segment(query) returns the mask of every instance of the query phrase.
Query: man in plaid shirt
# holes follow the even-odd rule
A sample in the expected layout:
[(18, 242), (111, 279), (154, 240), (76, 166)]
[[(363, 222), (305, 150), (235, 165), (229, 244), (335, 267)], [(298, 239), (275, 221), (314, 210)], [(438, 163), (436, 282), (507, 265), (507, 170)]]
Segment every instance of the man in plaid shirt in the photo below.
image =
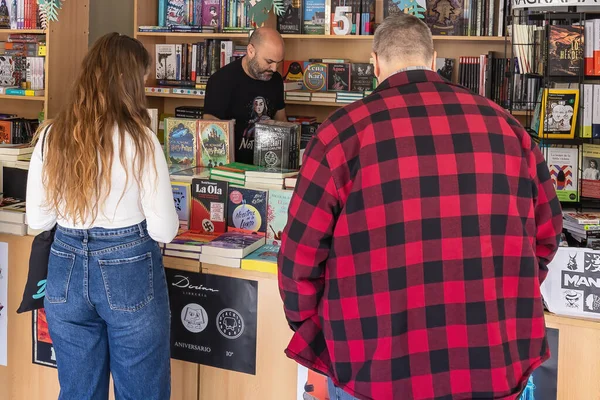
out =
[(445, 81), (429, 68), (435, 58), (431, 34), (427, 26), (415, 17), (402, 14), (384, 21), (376, 30), (373, 47), (376, 75), (381, 83), (373, 94), (333, 113), (308, 146), (290, 208), (279, 257), (279, 283), (287, 320), (295, 333), (285, 353), (304, 366), (329, 376), (332, 384), (359, 399), (517, 399), (533, 370), (549, 357), (540, 287), (557, 248), (562, 225), (561, 209), (544, 158), (523, 127), (500, 106), (457, 85)]

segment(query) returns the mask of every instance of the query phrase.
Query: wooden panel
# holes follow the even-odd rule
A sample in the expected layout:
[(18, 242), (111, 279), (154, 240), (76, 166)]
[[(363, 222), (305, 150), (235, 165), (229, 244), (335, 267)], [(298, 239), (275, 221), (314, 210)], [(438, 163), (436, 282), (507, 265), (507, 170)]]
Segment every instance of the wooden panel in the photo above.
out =
[(600, 343), (600, 322), (583, 320), (547, 315), (546, 319), (547, 327), (559, 329), (558, 370), (558, 392), (557, 399), (562, 400), (579, 400), (583, 399), (600, 400), (600, 381), (597, 377), (600, 373), (600, 351), (595, 344)]
[(59, 13), (59, 21), (55, 23), (50, 23), (47, 38), (47, 76), (48, 100), (46, 117), (51, 118), (55, 116), (66, 101), (70, 89), (78, 73), (81, 62), (88, 49), (89, 25), (89, 0), (65, 1)]
[(0, 97), (0, 113), (16, 114), (21, 117), (32, 118), (38, 118), (41, 111), (44, 111), (44, 101), (38, 99), (34, 100), (22, 98), (15, 96), (7, 96), (3, 97)]
[(139, 26), (149, 25), (152, 26), (158, 25), (158, 0), (135, 0), (134, 9), (134, 32), (137, 32)]
[(295, 398), (297, 375), (297, 364), (285, 356), (284, 351), (292, 335), (284, 316), (282, 304), (279, 294), (276, 276), (271, 274), (207, 265), (202, 265), (203, 273), (228, 276), (258, 281), (258, 317), (257, 340), (257, 368), (256, 375), (250, 375), (204, 366), (200, 366), (200, 394), (199, 399), (208, 399), (231, 400), (237, 399), (252, 400), (286, 400)]

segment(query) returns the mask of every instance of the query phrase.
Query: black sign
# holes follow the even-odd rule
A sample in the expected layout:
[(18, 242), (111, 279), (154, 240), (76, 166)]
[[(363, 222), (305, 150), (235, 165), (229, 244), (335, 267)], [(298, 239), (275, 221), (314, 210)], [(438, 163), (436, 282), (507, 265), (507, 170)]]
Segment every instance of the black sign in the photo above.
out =
[(171, 269), (166, 269), (167, 280), (169, 289), (171, 313), (171, 358), (251, 374), (256, 374), (257, 294), (258, 282), (230, 277), (203, 274)]
[(46, 317), (45, 310), (43, 308), (32, 311), (33, 338), (32, 363), (56, 368), (56, 359), (54, 349), (50, 337)]

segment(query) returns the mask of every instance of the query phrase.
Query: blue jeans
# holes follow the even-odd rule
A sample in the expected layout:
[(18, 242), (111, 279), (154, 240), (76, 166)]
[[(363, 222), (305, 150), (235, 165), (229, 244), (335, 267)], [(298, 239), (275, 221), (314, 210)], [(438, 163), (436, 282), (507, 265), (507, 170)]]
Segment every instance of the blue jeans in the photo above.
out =
[(336, 387), (331, 378), (328, 378), (328, 389), (329, 399), (332, 400), (357, 400), (356, 398), (344, 391), (340, 388)]
[(67, 229), (59, 226), (50, 252), (45, 302), (49, 330), (56, 356), (60, 386), (59, 400), (107, 400), (109, 391), (109, 374), (113, 376), (116, 400), (166, 400), (170, 398), (170, 312), (166, 280), (159, 246), (147, 233), (145, 221), (137, 225), (120, 229), (93, 228), (88, 230)]

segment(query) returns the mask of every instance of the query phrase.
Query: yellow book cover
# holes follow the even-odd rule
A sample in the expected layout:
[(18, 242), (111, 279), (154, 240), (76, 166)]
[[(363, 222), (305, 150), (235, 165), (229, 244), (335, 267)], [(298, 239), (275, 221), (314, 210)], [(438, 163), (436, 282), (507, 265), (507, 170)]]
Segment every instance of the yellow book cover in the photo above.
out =
[(271, 244), (266, 244), (247, 256), (247, 257), (241, 260), (241, 268), (245, 270), (251, 270), (268, 273), (277, 274), (277, 258), (279, 250), (279, 246)]
[(543, 95), (538, 135), (542, 138), (557, 139), (570, 139), (574, 138), (576, 126), (579, 103), (579, 89), (546, 89)]

